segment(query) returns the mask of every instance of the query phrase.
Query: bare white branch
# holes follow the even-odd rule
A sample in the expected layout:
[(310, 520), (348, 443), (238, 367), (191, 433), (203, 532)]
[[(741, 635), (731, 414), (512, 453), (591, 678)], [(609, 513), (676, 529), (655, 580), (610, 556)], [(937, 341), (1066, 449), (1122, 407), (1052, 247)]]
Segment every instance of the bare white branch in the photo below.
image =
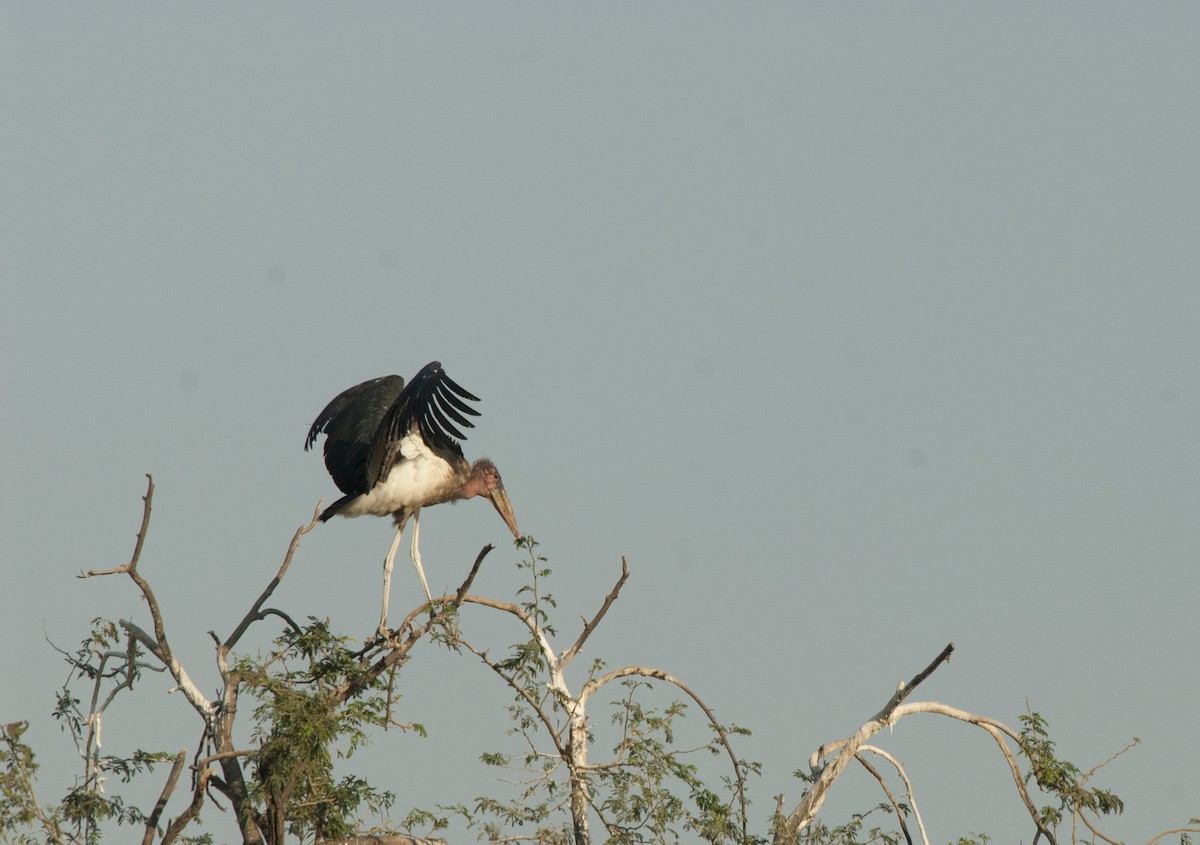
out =
[(879, 756), (891, 763), (903, 781), (908, 804), (912, 810), (915, 819), (924, 845), (929, 845), (928, 836), (918, 807), (915, 798), (909, 778), (902, 764), (893, 755), (881, 748), (870, 745), (862, 745), (860, 752), (870, 752)]

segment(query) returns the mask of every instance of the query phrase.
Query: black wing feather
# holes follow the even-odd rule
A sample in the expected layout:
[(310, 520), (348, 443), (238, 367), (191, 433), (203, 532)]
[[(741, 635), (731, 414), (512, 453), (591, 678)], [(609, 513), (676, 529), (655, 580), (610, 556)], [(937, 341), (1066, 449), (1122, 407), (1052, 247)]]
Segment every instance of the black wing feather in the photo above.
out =
[(464, 460), (461, 446), (454, 438), (466, 440), (465, 436), (450, 420), (468, 429), (475, 426), (457, 411), (479, 416), (479, 412), (464, 404), (454, 393), (473, 401), (481, 401), (449, 379), (439, 362), (435, 361), (427, 365), (409, 381), (384, 416), (377, 429), (367, 461), (366, 474), (369, 489), (389, 472), (400, 459), (400, 441), (415, 427), (431, 450), (452, 464)]
[[(437, 404), (431, 404), (426, 409), (421, 421), (421, 428), (423, 436), (433, 436), (432, 431), (439, 429), (450, 436), (465, 440), (465, 435), (458, 431), (443, 413)], [(473, 425), (463, 420), (466, 428)]]
[[(468, 427), (474, 427), (474, 424), (460, 413), (449, 401), (454, 398), (450, 393), (442, 392), (439, 397), (443, 400), (439, 406), (439, 410), (451, 419), (461, 425)], [(466, 411), (475, 416), (479, 416), (479, 412), (467, 407)]]
[(305, 446), (306, 451), (312, 447), (321, 433), (325, 433), (324, 458), (327, 469), (340, 490), (351, 496), (367, 492), (374, 484), (369, 484), (367, 466), (373, 444), (381, 422), (403, 391), (405, 381), (400, 376), (391, 375), (370, 380), (345, 390), (331, 401), (320, 413), (309, 430)]
[[(443, 378), (443, 383), (448, 390), (458, 394), (465, 399), (477, 402), (481, 400), (461, 387), (447, 376)], [(467, 411), (478, 416), (479, 412), (472, 409), (451, 397), (462, 409)]]

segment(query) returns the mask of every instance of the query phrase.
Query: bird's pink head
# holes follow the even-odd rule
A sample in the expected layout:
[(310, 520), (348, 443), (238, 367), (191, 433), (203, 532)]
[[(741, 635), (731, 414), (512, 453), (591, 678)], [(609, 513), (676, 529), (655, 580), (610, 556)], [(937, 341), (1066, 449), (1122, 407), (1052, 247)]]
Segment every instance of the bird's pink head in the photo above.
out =
[(472, 467), (471, 474), (459, 492), (463, 499), (478, 496), (487, 496), (512, 532), (515, 538), (520, 536), (514, 513), (499, 472), (491, 460), (484, 458), (475, 462)]

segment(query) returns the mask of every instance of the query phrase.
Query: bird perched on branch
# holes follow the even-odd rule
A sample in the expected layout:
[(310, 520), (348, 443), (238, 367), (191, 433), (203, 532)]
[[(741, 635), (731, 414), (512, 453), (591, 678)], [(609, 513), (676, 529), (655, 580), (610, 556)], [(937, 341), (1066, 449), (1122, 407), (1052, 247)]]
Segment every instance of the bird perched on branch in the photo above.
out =
[(322, 522), (336, 515), (353, 517), (365, 514), (393, 517), (397, 530), (384, 564), (384, 590), (379, 632), (387, 637), (387, 614), (392, 566), (405, 525), (413, 518), (411, 555), (428, 602), (432, 601), (418, 549), (421, 507), (486, 495), (516, 538), (520, 536), (513, 510), (496, 466), (487, 458), (468, 464), (456, 439), (467, 439), (456, 426), (475, 427), (465, 415), (480, 416), (467, 402), (481, 401), (449, 378), (436, 360), (422, 368), (407, 384), (396, 374), (366, 381), (339, 394), (319, 414), (308, 432), (305, 449), (312, 448), (321, 434), (325, 433), (324, 460), (329, 473), (344, 495), (319, 514)]

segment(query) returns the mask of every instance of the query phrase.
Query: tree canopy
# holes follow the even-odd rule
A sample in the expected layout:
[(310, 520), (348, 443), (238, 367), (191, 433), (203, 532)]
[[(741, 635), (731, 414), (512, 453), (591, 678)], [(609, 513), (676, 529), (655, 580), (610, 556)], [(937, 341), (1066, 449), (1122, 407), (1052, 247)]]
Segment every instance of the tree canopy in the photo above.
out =
[[(230, 634), (210, 633), (221, 686), (212, 697), (202, 692), (173, 651), (165, 617), (141, 563), (151, 519), (154, 484), (149, 478), (137, 540), (128, 564), (82, 574), (83, 578), (127, 575), (145, 601), (147, 620), (97, 618), (76, 650), (59, 650), (71, 672), (56, 696), (53, 715), (76, 746), (83, 767), (59, 800), (45, 800), (36, 753), (24, 740), (27, 719), (5, 724), (0, 745), (0, 842), (94, 843), (126, 826), (139, 830), (143, 844), (231, 841), (277, 845), (286, 841), (396, 845), (438, 839), (449, 831), (493, 841), (644, 843), (686, 842), (836, 845), (929, 843), (915, 788), (903, 763), (872, 738), (909, 715), (930, 714), (979, 729), (993, 740), (1028, 817), (1031, 842), (1106, 841), (1102, 820), (1125, 809), (1117, 794), (1093, 783), (1100, 769), (1135, 744), (1136, 740), (1088, 771), (1058, 756), (1045, 719), (1033, 709), (1018, 716), (1018, 727), (938, 702), (912, 699), (916, 689), (949, 660), (955, 649), (950, 643), (848, 736), (821, 744), (796, 773), (804, 790), (791, 806), (778, 790), (770, 811), (750, 802), (760, 766), (738, 755), (738, 741), (749, 729), (720, 721), (699, 692), (665, 669), (643, 665), (610, 666), (593, 656), (581, 683), (571, 686), (566, 673), (620, 596), (630, 574), (625, 559), (610, 591), (561, 648), (549, 565), (531, 536), (516, 541), (525, 583), (513, 601), (472, 593), (472, 585), (492, 546), (481, 549), (457, 590), (412, 610), (397, 627), (361, 643), (317, 618), (299, 620), (270, 601), (317, 516), (296, 531), (279, 568)], [(479, 672), (477, 684), (501, 683), (511, 694), (506, 749), (480, 751), (480, 762), (503, 773), (495, 795), (453, 796), (435, 807), (408, 807), (391, 783), (373, 783), (353, 770), (352, 754), (390, 729), (423, 732), (423, 725), (394, 718), (406, 665), (417, 646), (444, 649), (466, 658), (462, 672)], [(113, 707), (133, 707), (158, 675), (166, 675), (196, 716), (195, 728), (176, 751), (140, 747), (128, 754), (106, 754), (101, 740), (105, 716)], [(877, 781), (881, 799), (838, 823), (818, 816), (842, 772), (855, 763)], [(467, 609), (506, 616), (521, 635), (506, 646), (477, 640), (464, 613)], [(239, 652), (245, 633), (258, 624), (279, 630), (266, 653)], [(1173, 835), (1186, 845), (1199, 823), (1194, 819), (1148, 838), (1148, 844)], [(152, 805), (135, 801), (134, 782), (155, 785)], [(966, 833), (958, 843), (987, 842), (986, 833)]]

